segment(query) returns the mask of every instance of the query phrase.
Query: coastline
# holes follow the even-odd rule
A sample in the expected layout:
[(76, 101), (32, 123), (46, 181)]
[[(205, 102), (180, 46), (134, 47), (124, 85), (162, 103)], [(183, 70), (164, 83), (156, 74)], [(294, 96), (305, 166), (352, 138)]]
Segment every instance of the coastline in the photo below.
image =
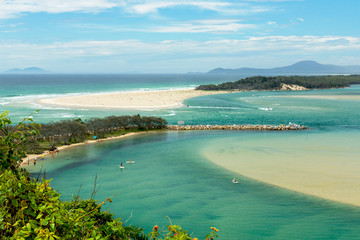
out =
[[(116, 140), (118, 139), (125, 138), (137, 135), (149, 133), (146, 131), (142, 131), (144, 132), (133, 132), (127, 133), (123, 135), (112, 137), (108, 137), (103, 139), (95, 140), (88, 140), (84, 142), (71, 144), (69, 145), (63, 145), (59, 147), (56, 149), (60, 151), (65, 150), (71, 148), (80, 146), (88, 144), (92, 144), (101, 142), (106, 141)], [(46, 151), (40, 154), (28, 154), (26, 157), (22, 158), (23, 162), (19, 167), (26, 168), (30, 165), (29, 163), (34, 161), (35, 157), (39, 160), (43, 157), (49, 156), (51, 155), (50, 151)]]
[(87, 108), (99, 108), (122, 109), (163, 109), (181, 107), (184, 100), (189, 98), (208, 95), (230, 93), (230, 91), (204, 91), (192, 89), (180, 89), (178, 90), (169, 90), (147, 91), (123, 92), (96, 94), (92, 94), (77, 96), (53, 98), (46, 98), (37, 100), (37, 103), (47, 106), (60, 106), (74, 108), (78, 107)]

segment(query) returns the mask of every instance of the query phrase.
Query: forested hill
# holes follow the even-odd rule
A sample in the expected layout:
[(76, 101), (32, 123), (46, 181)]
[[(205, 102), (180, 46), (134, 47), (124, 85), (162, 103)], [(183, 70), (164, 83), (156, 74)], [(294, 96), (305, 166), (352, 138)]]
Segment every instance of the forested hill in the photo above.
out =
[(216, 85), (212, 84), (208, 85), (201, 85), (196, 88), (196, 90), (281, 90), (284, 85), (296, 85), (308, 89), (342, 88), (350, 86), (352, 84), (360, 84), (360, 75), (329, 75), (327, 76), (280, 76), (272, 77), (258, 76), (250, 77), (233, 82), (229, 82), (223, 83)]

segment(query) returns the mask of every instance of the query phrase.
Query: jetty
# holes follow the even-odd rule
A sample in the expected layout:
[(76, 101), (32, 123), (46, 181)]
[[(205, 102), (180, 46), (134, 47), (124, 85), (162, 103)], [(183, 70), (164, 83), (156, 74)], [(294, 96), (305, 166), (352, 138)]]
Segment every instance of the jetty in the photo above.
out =
[(184, 130), (272, 130), (276, 131), (293, 130), (300, 130), (309, 129), (305, 126), (296, 124), (291, 124), (283, 125), (285, 124), (275, 125), (239, 125), (233, 124), (235, 125), (168, 125), (167, 128), (169, 130), (175, 130), (179, 131)]

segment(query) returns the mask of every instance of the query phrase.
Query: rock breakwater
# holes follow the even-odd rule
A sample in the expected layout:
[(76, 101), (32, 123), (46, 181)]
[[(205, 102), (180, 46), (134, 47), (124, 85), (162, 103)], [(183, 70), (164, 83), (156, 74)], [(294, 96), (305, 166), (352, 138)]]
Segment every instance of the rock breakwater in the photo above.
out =
[(285, 124), (282, 124), (278, 125), (168, 125), (167, 128), (169, 130), (275, 130), (279, 131), (284, 130), (300, 130), (309, 129), (306, 127), (301, 125), (293, 124), (283, 125)]

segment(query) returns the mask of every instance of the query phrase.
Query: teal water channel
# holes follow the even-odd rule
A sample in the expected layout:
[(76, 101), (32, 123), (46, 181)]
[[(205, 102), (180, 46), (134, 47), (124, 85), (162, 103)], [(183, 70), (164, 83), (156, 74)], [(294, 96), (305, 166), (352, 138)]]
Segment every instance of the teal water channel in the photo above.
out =
[[(243, 139), (260, 133), (251, 132), (207, 131), (195, 131), (193, 132), (174, 132), (152, 133), (106, 142), (85, 145), (60, 152), (54, 159), (48, 157), (31, 169), (33, 176), (37, 176), (39, 169), (46, 170), (46, 178), (53, 178), (52, 186), (62, 194), (62, 199), (69, 200), (80, 191), (81, 198), (89, 198), (93, 189), (95, 176), (100, 187), (95, 198), (101, 201), (115, 194), (112, 204), (107, 203), (104, 207), (128, 223), (142, 226), (148, 233), (155, 224), (164, 227), (169, 223), (167, 216), (171, 218), (172, 222), (180, 225), (201, 238), (214, 226), (220, 229), (220, 239), (357, 239), (360, 235), (360, 208), (333, 202), (285, 190), (237, 175), (211, 163), (201, 155), (201, 150), (218, 139), (227, 138), (233, 142), (236, 137)], [(278, 137), (278, 134), (287, 134), (276, 132), (267, 132), (267, 138)], [(239, 179), (239, 184), (231, 184), (232, 177)], [(135, 164), (125, 164), (131, 158)], [(122, 161), (126, 169), (118, 168)]]

